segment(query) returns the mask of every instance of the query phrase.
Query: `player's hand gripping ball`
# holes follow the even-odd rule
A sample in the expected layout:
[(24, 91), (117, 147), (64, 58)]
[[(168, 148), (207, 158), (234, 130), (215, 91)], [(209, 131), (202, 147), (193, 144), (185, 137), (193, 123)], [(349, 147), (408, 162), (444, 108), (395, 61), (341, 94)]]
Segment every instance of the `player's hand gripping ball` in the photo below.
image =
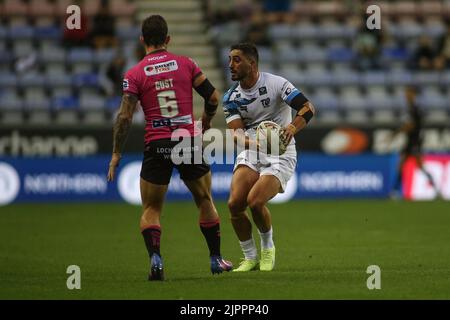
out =
[(274, 122), (270, 121), (262, 121), (258, 126), (256, 130), (256, 138), (261, 150), (269, 155), (282, 155), (286, 151), (287, 145), (282, 137), (282, 130), (281, 126)]

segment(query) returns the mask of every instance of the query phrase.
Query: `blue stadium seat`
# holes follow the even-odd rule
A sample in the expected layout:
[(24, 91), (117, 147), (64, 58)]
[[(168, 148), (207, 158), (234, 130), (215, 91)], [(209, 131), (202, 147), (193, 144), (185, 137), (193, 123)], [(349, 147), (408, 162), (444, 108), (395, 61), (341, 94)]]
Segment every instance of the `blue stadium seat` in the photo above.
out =
[(0, 40), (4, 40), (6, 37), (7, 39), (8, 31), (4, 26), (0, 24)]
[(112, 97), (108, 97), (105, 102), (105, 107), (110, 110), (114, 110), (113, 111), (118, 109), (120, 105), (121, 101), (121, 96), (114, 96)]
[(348, 62), (353, 60), (355, 56), (354, 52), (349, 48), (341, 47), (334, 47), (336, 48), (332, 48), (328, 49), (327, 56), (328, 59), (333, 62)]
[(30, 73), (26, 73), (19, 78), (18, 81), (18, 85), (19, 85), (24, 88), (31, 87), (42, 87), (46, 85), (45, 80), (46, 80), (44, 76), (42, 74), (34, 72), (28, 72)]
[(329, 73), (325, 71), (319, 71), (315, 72), (308, 72), (306, 79), (308, 85), (313, 86), (326, 86), (330, 85), (332, 81)]
[(412, 83), (413, 81), (413, 75), (410, 71), (404, 70), (399, 70), (395, 72), (390, 72), (386, 74), (386, 83), (387, 85), (398, 86), (408, 85)]
[(318, 28), (318, 32), (317, 32), (316, 36), (321, 39), (337, 39), (341, 38), (348, 37), (350, 33), (350, 29), (345, 27), (345, 26), (337, 24), (325, 24)]
[(394, 25), (390, 25), (388, 31), (394, 38), (400, 39), (404, 39), (404, 40), (412, 38), (417, 38), (424, 33), (423, 29), (419, 24), (415, 23), (399, 23), (401, 24)]
[(13, 61), (14, 57), (13, 57), (12, 53), (5, 50), (1, 50), (0, 53), (0, 64), (8, 64)]
[(340, 107), (339, 102), (339, 97), (328, 90), (319, 90), (313, 95), (312, 95), (310, 99), (318, 111), (319, 110), (336, 110)]
[(318, 33), (320, 32), (320, 28), (312, 24), (298, 24), (294, 26), (293, 27), (291, 32), (292, 36), (292, 40), (296, 40), (301, 42), (302, 40), (309, 39), (318, 39)]
[(368, 106), (365, 97), (357, 90), (349, 90), (347, 91), (343, 91), (340, 95), (339, 101), (340, 105), (343, 109), (348, 109), (365, 110), (370, 109), (371, 106)]
[[(258, 47), (259, 60), (262, 62), (269, 63), (270, 65), (273, 61), (274, 60), (272, 51), (270, 48), (264, 47)], [(228, 47), (227, 50), (226, 57), (228, 57)], [(228, 58), (227, 61), (228, 63)]]
[(219, 26), (215, 26), (210, 29), (211, 34), (218, 46), (227, 46), (240, 40), (242, 28), (240, 24), (236, 22), (229, 22)]
[(25, 93), (24, 106), (24, 108), (32, 110), (40, 109), (44, 109), (46, 110), (50, 109), (51, 103), (47, 96), (46, 95), (43, 89), (28, 88)]
[(72, 80), (70, 76), (71, 75), (61, 74), (47, 74), (45, 78), (45, 82), (46, 84), (49, 88), (66, 87), (71, 87), (72, 85)]
[(326, 61), (327, 55), (326, 50), (318, 46), (313, 45), (309, 45), (307, 46), (301, 46), (299, 50), (297, 51), (298, 53), (298, 59), (299, 61), (307, 63), (312, 62), (322, 62)]
[(10, 26), (8, 30), (8, 37), (15, 40), (18, 39), (29, 39), (33, 38), (34, 34), (34, 30), (33, 27), (24, 25), (26, 26)]
[(269, 37), (275, 41), (277, 41), (285, 39), (289, 39), (289, 40), (293, 39), (294, 35), (292, 31), (293, 30), (290, 25), (284, 24), (275, 24), (269, 26), (268, 33)]
[(433, 24), (424, 27), (424, 33), (433, 38), (435, 38), (443, 35), (446, 31), (445, 27), (441, 24)]
[(448, 71), (443, 71), (440, 76), (440, 83), (444, 84), (448, 88), (450, 85), (450, 70), (446, 70)]
[(405, 61), (409, 58), (410, 54), (408, 50), (406, 48), (398, 47), (386, 47), (382, 49), (382, 58), (386, 61), (390, 61), (394, 60), (399, 61)]
[(292, 46), (283, 46), (279, 48), (279, 52), (277, 56), (279, 62), (298, 62), (300, 61), (299, 50)]
[(413, 79), (413, 83), (416, 85), (422, 85), (439, 84), (440, 78), (440, 73), (436, 71), (419, 71), (414, 74)]
[(374, 85), (385, 85), (387, 84), (386, 77), (386, 73), (382, 71), (370, 71), (366, 72), (361, 73), (361, 80), (363, 84), (367, 86)]
[(443, 109), (447, 108), (449, 101), (447, 101), (447, 97), (441, 93), (437, 90), (436, 91), (432, 88), (428, 89), (424, 89), (422, 93), (417, 98), (419, 106), (423, 107), (425, 109)]
[(66, 68), (65, 67), (65, 63), (57, 62), (50, 62), (45, 65), (45, 73), (47, 76), (56, 75), (62, 75), (67, 76)]
[(0, 74), (0, 88), (7, 88), (16, 87), (17, 83), (17, 75), (12, 73), (2, 72)]
[(446, 108), (449, 113), (450, 111), (450, 90), (448, 90), (446, 96)]
[(330, 75), (331, 77), (331, 84), (337, 86), (349, 86), (347, 85), (354, 86), (360, 84), (360, 75), (359, 73), (352, 70), (337, 70)]
[(393, 105), (393, 101), (391, 96), (388, 94), (384, 88), (373, 87), (369, 87), (368, 92), (365, 96), (367, 107), (370, 108), (378, 110), (383, 109), (392, 109)]
[(141, 33), (140, 27), (136, 26), (132, 26), (130, 27), (120, 28), (116, 30), (117, 37), (121, 40), (125, 40), (136, 39), (136, 42), (139, 37)]
[(8, 90), (2, 90), (0, 93), (0, 108), (4, 110), (21, 110), (23, 107), (23, 101), (16, 92), (15, 90), (11, 90), (7, 89)]
[(35, 37), (38, 39), (49, 39), (58, 40), (62, 38), (62, 29), (61, 27), (53, 26), (40, 26), (35, 28)]
[(50, 46), (48, 47), (42, 47), (39, 53), (39, 60), (44, 64), (51, 62), (65, 62), (66, 58), (66, 53), (65, 49), (58, 46)]
[(103, 109), (105, 105), (105, 99), (101, 96), (97, 94), (85, 94), (81, 93), (79, 98), (80, 108), (83, 109)]
[(95, 73), (83, 73), (81, 74), (77, 74), (73, 75), (72, 82), (75, 87), (98, 87), (99, 83), (98, 75)]
[(55, 109), (77, 109), (79, 106), (79, 102), (77, 97), (71, 96), (68, 96), (64, 97), (57, 97), (52, 100), (52, 107)]
[(74, 48), (70, 50), (67, 56), (67, 60), (69, 63), (80, 62), (88, 62), (90, 63), (94, 61), (94, 53), (92, 49), (87, 47), (85, 48)]
[(105, 48), (107, 49), (101, 49), (95, 52), (94, 55), (94, 61), (99, 64), (106, 64), (112, 61), (117, 53), (118, 52), (114, 49), (109, 49)]
[(296, 70), (291, 70), (291, 72), (282, 73), (284, 74), (282, 75), (292, 83), (297, 86), (300, 90), (304, 90), (304, 87), (310, 85), (309, 81), (309, 77), (301, 72), (300, 72)]

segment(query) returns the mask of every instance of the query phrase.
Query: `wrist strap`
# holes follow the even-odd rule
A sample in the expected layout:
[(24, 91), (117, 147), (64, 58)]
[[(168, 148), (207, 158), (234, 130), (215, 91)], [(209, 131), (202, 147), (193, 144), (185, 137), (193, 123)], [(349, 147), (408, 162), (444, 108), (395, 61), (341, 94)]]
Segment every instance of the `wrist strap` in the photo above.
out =
[(287, 127), (288, 130), (293, 134), (295, 134), (297, 130), (297, 129), (291, 122)]

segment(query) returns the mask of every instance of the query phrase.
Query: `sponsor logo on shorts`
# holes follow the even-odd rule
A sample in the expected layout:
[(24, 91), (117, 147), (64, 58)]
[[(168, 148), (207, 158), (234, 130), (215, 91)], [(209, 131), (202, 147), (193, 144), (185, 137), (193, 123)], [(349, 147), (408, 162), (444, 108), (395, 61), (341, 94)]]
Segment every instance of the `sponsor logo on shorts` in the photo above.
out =
[(155, 128), (167, 126), (173, 126), (191, 124), (193, 123), (190, 115), (185, 115), (187, 116), (174, 117), (174, 118), (154, 119), (152, 123), (153, 128)]

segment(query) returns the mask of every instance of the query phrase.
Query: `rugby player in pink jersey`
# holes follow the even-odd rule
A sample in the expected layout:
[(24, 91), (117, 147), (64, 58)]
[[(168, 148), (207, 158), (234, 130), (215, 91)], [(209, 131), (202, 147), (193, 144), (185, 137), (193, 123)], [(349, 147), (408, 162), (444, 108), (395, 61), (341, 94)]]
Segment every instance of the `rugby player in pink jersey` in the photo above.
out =
[[(143, 20), (140, 40), (146, 49), (146, 57), (126, 73), (123, 82), (123, 95), (118, 115), (113, 128), (113, 148), (112, 157), (109, 165), (108, 180), (112, 182), (121, 157), (121, 153), (132, 122), (132, 118), (139, 100), (146, 118), (145, 151), (140, 176), (140, 187), (143, 209), (143, 213), (140, 222), (140, 227), (150, 259), (150, 267), (149, 280), (164, 280), (164, 274), (160, 248), (161, 227), (160, 218), (165, 195), (174, 166), (179, 172), (180, 177), (192, 194), (199, 211), (199, 224), (209, 249), (211, 270), (213, 274), (232, 270), (232, 264), (222, 258), (220, 250), (220, 224), (219, 217), (211, 196), (211, 174), (209, 165), (203, 161), (199, 164), (194, 162), (194, 153), (202, 151), (201, 140), (193, 137), (201, 133), (194, 128), (192, 87), (204, 98), (205, 103), (201, 120), (203, 130), (209, 129), (218, 106), (219, 94), (193, 60), (184, 56), (178, 56), (166, 50), (169, 40), (167, 22), (160, 15), (153, 15)], [(178, 154), (176, 147), (179, 141), (172, 141), (173, 133), (185, 139), (190, 139), (194, 146), (186, 155), (193, 161), (173, 162), (171, 156), (172, 151)], [(183, 148), (183, 158), (186, 151)]]

